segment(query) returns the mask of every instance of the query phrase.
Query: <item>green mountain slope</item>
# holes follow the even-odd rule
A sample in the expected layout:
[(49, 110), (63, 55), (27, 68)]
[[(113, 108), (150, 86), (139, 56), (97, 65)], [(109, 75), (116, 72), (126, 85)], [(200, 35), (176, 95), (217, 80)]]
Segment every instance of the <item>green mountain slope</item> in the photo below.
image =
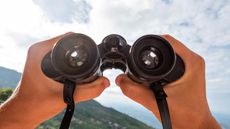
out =
[[(125, 114), (119, 112), (111, 108), (108, 108), (103, 106), (97, 102), (93, 100), (89, 100), (91, 101), (84, 102), (76, 105), (75, 110), (75, 112), (72, 120), (70, 129), (152, 129), (154, 128), (148, 126), (141, 122)], [(37, 129), (56, 129), (59, 127), (64, 113), (61, 113), (52, 119), (47, 121), (39, 126)]]
[[(125, 114), (119, 112), (111, 108), (108, 108), (103, 106), (99, 103), (93, 100), (89, 100), (91, 101), (84, 102), (77, 104), (75, 108), (75, 112), (72, 120), (70, 129), (154, 129), (141, 122)], [(1, 88), (4, 87), (10, 87), (15, 88), (17, 84), (20, 79), (21, 74), (13, 70), (7, 69), (3, 67), (0, 67), (0, 103), (4, 101), (5, 101), (5, 99), (9, 97), (12, 92), (12, 89), (8, 88)], [(64, 116), (64, 111), (53, 118), (43, 123), (38, 127), (35, 129), (58, 129), (63, 116)]]

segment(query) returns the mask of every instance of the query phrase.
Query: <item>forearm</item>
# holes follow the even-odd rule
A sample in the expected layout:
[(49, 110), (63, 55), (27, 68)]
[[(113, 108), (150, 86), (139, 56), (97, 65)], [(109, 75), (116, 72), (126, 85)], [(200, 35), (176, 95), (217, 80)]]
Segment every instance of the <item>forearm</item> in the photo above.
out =
[(32, 115), (34, 111), (31, 110), (31, 106), (33, 105), (27, 105), (26, 102), (23, 102), (18, 99), (20, 98), (14, 95), (16, 94), (12, 94), (15, 96), (13, 96), (3, 104), (1, 105), (0, 110), (0, 128), (3, 129), (14, 129), (19, 127), (22, 128), (29, 129), (34, 128), (35, 125), (37, 121), (35, 117), (34, 119)]
[(201, 127), (203, 127), (205, 129), (221, 129), (221, 126), (219, 124), (212, 115), (209, 117), (209, 120), (208, 118), (206, 122), (205, 120)]
[(38, 101), (26, 96), (21, 96), (17, 91), (13, 93), (13, 94), (5, 103), (0, 106), (0, 129), (14, 129), (18, 128), (29, 129), (35, 128), (37, 126), (42, 122), (47, 119), (48, 119), (56, 114), (63, 109), (62, 108), (62, 107), (52, 107), (48, 107), (43, 104), (43, 101), (46, 101), (41, 99), (39, 103), (37, 103)]
[[(191, 109), (192, 110), (183, 110), (183, 108), (181, 108), (177, 110), (172, 109), (168, 109), (170, 110), (170, 115), (172, 123), (173, 129), (185, 129), (183, 128), (190, 129), (221, 129), (221, 127), (212, 115), (210, 111), (208, 110), (201, 112), (197, 112)], [(161, 120), (161, 118), (159, 112), (157, 111), (152, 110), (153, 114), (157, 117), (160, 122)]]

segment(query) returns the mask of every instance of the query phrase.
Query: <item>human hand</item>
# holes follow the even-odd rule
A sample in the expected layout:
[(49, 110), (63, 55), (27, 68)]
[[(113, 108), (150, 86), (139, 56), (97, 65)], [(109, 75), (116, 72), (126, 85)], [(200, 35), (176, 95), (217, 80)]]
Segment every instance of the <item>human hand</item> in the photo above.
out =
[[(165, 86), (164, 89), (168, 97), (167, 98), (173, 129), (216, 129), (220, 128), (220, 127), (210, 112), (206, 97), (205, 76), (205, 63), (203, 58), (190, 50), (186, 47), (179, 41), (175, 39), (169, 35), (163, 35), (162, 37), (169, 41), (176, 53), (181, 56), (185, 64), (185, 73), (180, 79)], [(116, 79), (116, 83), (121, 89), (124, 94), (131, 99), (142, 105), (154, 113), (160, 121), (160, 116), (154, 95), (150, 88), (137, 83), (133, 81), (124, 74), (121, 74)]]
[[(41, 68), (41, 62), (43, 58), (52, 48), (55, 43), (61, 38), (65, 35), (68, 35), (69, 33), (63, 35), (44, 41), (35, 44), (30, 47), (28, 51), (27, 59), (23, 73), (22, 78), (19, 84), (10, 99), (0, 107), (0, 128), (9, 129), (14, 129), (19, 127), (25, 129), (29, 129), (34, 128), (42, 122), (52, 117), (64, 109), (66, 105), (63, 100), (63, 84), (54, 81), (48, 78), (42, 73)], [(89, 100), (94, 98), (98, 96), (102, 93), (104, 89), (110, 85), (108, 79), (104, 77), (100, 77), (93, 82), (76, 86), (74, 96), (75, 102), (79, 102)]]

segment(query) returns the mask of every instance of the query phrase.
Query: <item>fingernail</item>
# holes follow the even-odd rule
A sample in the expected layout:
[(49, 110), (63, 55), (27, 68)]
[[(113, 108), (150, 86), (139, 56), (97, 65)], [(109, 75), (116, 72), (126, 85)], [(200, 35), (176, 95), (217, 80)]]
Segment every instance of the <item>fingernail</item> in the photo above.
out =
[(109, 87), (110, 86), (110, 82), (107, 80), (105, 80), (104, 83), (105, 88)]

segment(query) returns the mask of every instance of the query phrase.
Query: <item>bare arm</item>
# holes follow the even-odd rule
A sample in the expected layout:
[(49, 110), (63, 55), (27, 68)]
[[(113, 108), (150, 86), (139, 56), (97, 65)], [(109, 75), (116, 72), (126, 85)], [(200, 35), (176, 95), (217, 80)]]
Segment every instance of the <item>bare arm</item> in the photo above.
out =
[[(30, 129), (34, 128), (44, 121), (54, 116), (60, 112), (64, 109), (66, 105), (63, 101), (62, 95), (63, 85), (45, 77), (42, 72), (40, 67), (42, 59), (47, 52), (50, 51), (53, 45), (57, 40), (63, 36), (62, 35), (55, 38), (35, 44), (35, 45), (31, 46), (28, 52), (27, 59), (21, 81), (18, 85), (12, 96), (3, 104), (0, 107), (0, 129), (16, 129), (20, 128), (25, 129)], [(94, 98), (98, 96), (102, 93), (105, 88), (109, 86), (109, 80), (104, 77), (100, 77), (100, 78), (91, 83), (80, 85), (79, 84), (76, 88), (74, 97), (76, 102), (85, 101)]]
[[(167, 99), (169, 107), (170, 114), (171, 116), (173, 129), (220, 129), (221, 127), (214, 118), (211, 113), (208, 105), (206, 97), (205, 70), (205, 63), (202, 57), (198, 55), (190, 50), (177, 40), (172, 37), (168, 35), (164, 35), (163, 37), (170, 42), (177, 54), (181, 56), (185, 63), (185, 69), (186, 67), (185, 73), (182, 78), (164, 87), (165, 91), (168, 96)], [(130, 98), (135, 101), (141, 104), (145, 107), (151, 111), (157, 116), (158, 120), (160, 120), (160, 117), (154, 95), (151, 90), (147, 87), (136, 83), (131, 80), (125, 75), (121, 75), (117, 77), (116, 82), (120, 87), (123, 93)]]

